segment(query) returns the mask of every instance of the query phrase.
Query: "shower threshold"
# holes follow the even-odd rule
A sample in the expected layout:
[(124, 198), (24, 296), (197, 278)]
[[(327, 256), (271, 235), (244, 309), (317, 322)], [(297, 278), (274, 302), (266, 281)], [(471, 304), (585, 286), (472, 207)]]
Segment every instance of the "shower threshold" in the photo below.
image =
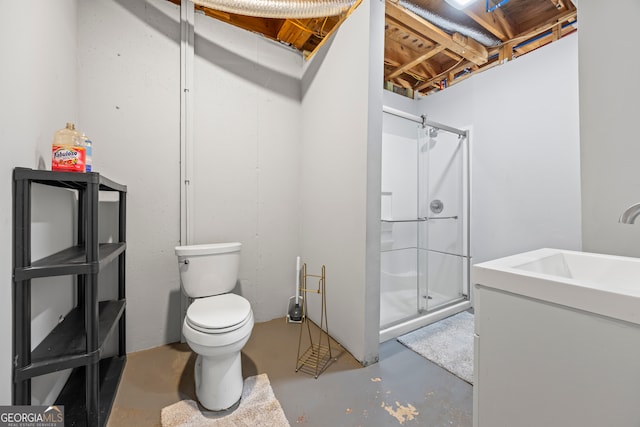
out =
[(384, 342), (433, 323), (466, 310), (472, 307), (472, 302), (465, 298), (463, 300), (422, 315), (395, 325), (390, 326), (380, 330), (379, 339), (380, 343)]

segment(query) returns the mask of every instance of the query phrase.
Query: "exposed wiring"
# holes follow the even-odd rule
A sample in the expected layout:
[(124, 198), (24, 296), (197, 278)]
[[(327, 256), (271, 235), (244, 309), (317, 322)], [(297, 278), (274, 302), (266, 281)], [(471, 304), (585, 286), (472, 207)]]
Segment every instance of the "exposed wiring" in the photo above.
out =
[[(461, 58), (458, 62), (443, 72), (434, 76), (428, 80), (436, 80), (444, 76), (457, 67), (465, 60), (465, 58)], [(414, 88), (419, 85), (417, 83), (414, 87)], [(425, 83), (424, 79), (422, 82)]]
[(329, 17), (325, 17), (325, 18), (322, 25), (320, 30), (320, 34), (324, 34), (324, 28), (327, 22), (328, 18)]
[[(532, 39), (538, 37), (543, 34), (548, 35), (550, 34), (550, 30), (546, 30), (546, 32), (541, 32), (536, 35), (528, 34), (523, 35), (509, 40), (499, 45), (498, 48), (501, 48), (508, 45), (512, 45), (516, 42), (523, 40), (527, 40)], [(569, 19), (563, 24), (560, 23), (565, 21), (562, 21), (557, 23), (552, 26), (551, 27), (561, 24), (561, 27), (563, 29), (569, 26), (577, 25), (578, 21), (575, 19), (571, 20)]]
[(489, 1), (490, 0), (486, 0), (486, 12), (489, 13), (493, 12), (494, 11), (502, 6), (508, 2), (510, 0), (503, 0), (501, 1), (497, 4), (491, 7), (490, 8)]
[(324, 38), (325, 36), (324, 29), (328, 19), (328, 17), (325, 17), (319, 32), (311, 29), (297, 19), (290, 19), (289, 22), (300, 29), (308, 33), (310, 33), (319, 38)]

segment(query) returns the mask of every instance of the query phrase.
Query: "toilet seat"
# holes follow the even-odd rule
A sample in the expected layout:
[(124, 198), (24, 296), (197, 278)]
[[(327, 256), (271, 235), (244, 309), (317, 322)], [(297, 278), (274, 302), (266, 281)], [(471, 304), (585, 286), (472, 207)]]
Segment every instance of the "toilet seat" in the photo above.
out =
[[(198, 354), (212, 355), (214, 353), (219, 354), (223, 347), (236, 346), (239, 352), (251, 333), (254, 323), (254, 319), (251, 310), (247, 319), (234, 328), (225, 328), (227, 332), (216, 332), (217, 330), (213, 332), (209, 329), (201, 328), (195, 329), (190, 323), (186, 317), (183, 323), (182, 332), (189, 346)], [(230, 351), (225, 349), (223, 352)], [(199, 329), (205, 329), (204, 331)]]
[(241, 328), (252, 319), (250, 303), (244, 298), (235, 294), (225, 294), (215, 296), (200, 298), (196, 299), (189, 307), (186, 314), (185, 322), (193, 329), (207, 334), (224, 334)]

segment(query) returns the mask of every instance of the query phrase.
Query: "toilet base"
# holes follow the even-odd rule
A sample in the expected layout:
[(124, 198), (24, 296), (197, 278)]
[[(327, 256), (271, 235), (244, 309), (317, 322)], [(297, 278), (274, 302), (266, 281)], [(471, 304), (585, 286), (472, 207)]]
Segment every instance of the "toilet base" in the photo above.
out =
[(197, 356), (194, 371), (196, 395), (201, 405), (212, 411), (222, 411), (228, 409), (240, 400), (243, 387), (243, 382), (241, 364), (241, 353), (239, 351), (224, 358), (216, 357), (207, 357), (200, 355)]

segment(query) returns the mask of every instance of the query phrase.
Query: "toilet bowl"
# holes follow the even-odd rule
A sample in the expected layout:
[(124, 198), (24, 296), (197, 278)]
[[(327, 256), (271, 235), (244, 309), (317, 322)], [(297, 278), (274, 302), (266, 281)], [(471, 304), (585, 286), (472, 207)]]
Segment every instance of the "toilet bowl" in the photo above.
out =
[(193, 351), (198, 354), (194, 370), (196, 395), (201, 405), (210, 410), (219, 411), (232, 407), (241, 397), (243, 385), (241, 366), (241, 350), (249, 339), (254, 323), (253, 315), (250, 304), (246, 299), (236, 294), (230, 293), (236, 284), (239, 264), (240, 243), (183, 246), (176, 247), (175, 251), (178, 256), (183, 292), (194, 300), (187, 310), (182, 329), (185, 340)]

